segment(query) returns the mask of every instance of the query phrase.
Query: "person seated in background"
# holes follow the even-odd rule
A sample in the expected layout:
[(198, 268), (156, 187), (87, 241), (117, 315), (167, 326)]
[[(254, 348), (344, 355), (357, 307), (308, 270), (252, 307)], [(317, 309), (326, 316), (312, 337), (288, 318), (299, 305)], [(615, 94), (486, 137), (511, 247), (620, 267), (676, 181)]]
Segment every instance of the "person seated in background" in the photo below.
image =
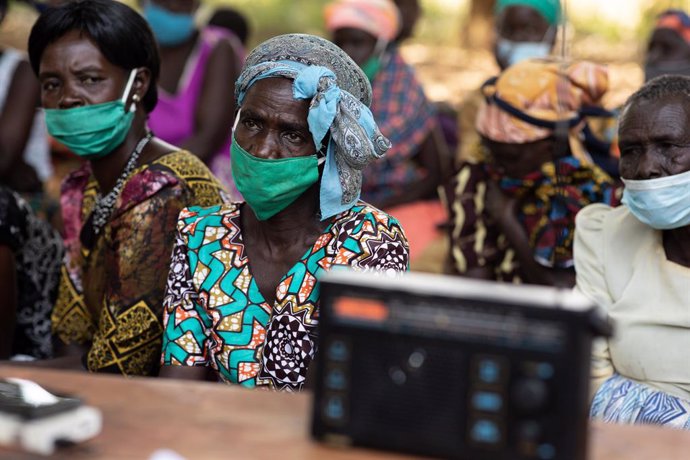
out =
[(668, 75), (651, 80), (629, 98), (622, 110), (619, 129), (620, 157), (620, 174), (625, 184), (621, 206), (614, 208), (601, 204), (587, 206), (577, 215), (575, 238), (575, 265), (577, 276), (577, 289), (603, 308), (614, 325), (614, 337), (594, 345), (592, 374), (594, 395), (590, 416), (609, 422), (658, 424), (690, 430), (690, 309), (690, 77)]
[(206, 208), (194, 207), (181, 212), (166, 294), (161, 376), (199, 379), (211, 376), (227, 383), (294, 391), (304, 388), (309, 366), (317, 350), (320, 275), (340, 265), (363, 271), (394, 273), (406, 271), (409, 247), (399, 221), (359, 199), (363, 168), (389, 150), (390, 143), (379, 131), (369, 109), (371, 90), (365, 75), (343, 51), (325, 39), (309, 35), (293, 34), (277, 36), (259, 45), (250, 54), (236, 85), (238, 113), (231, 151), (235, 181), (246, 202)]
[(587, 204), (600, 202), (616, 205), (618, 193), (611, 178), (590, 161), (581, 141), (581, 135), (586, 126), (581, 115), (586, 108), (597, 104), (608, 88), (608, 77), (605, 68), (589, 62), (566, 63), (541, 60), (527, 60), (508, 68), (496, 79), (488, 80), (483, 89), (485, 100), (478, 113), (476, 128), (483, 141), (486, 161), (461, 163), (458, 173), (445, 187), (452, 225), (450, 232), (451, 245), (447, 271), (458, 275), (492, 280), (563, 286), (572, 286), (574, 282), (572, 244), (575, 216)]
[(653, 31), (650, 37), (646, 53), (644, 65), (645, 81), (648, 81), (658, 76), (665, 75), (681, 75), (690, 76), (690, 18), (683, 10), (671, 9), (665, 11), (659, 15)]
[(62, 238), (47, 222), (38, 218), (24, 199), (7, 187), (0, 186), (0, 291), (4, 297), (0, 305), (0, 359), (44, 359), (52, 357), (52, 350), (50, 316), (55, 301), (63, 252)]
[(224, 28), (234, 33), (245, 48), (251, 32), (251, 29), (246, 17), (241, 12), (229, 7), (218, 7), (214, 11), (207, 25)]
[[(417, 23), (422, 15), (422, 9), (419, 0), (393, 0), (399, 10), (401, 23), (399, 32), (390, 46), (400, 47), (402, 43), (412, 37)], [(439, 123), (439, 128), (446, 143), (447, 150), (445, 154), (450, 157), (457, 149), (458, 142), (457, 121), (458, 114), (451, 104), (445, 101), (440, 101), (434, 103)], [(451, 158), (446, 158), (446, 163), (443, 167), (442, 174), (450, 174), (452, 170)]]
[(199, 4), (199, 0), (143, 0), (143, 12), (160, 47), (161, 69), (159, 83), (159, 102), (149, 117), (149, 126), (157, 137), (192, 152), (200, 157), (227, 189), (233, 199), (240, 199), (232, 180), (229, 157), (230, 131), (235, 109), (233, 97), (234, 82), (239, 74), (245, 54), (242, 44), (234, 34), (223, 28), (208, 26), (198, 30), (195, 24), (195, 14)]
[(58, 343), (56, 354), (61, 358), (44, 364), (134, 375), (154, 375), (158, 372), (162, 330), (162, 303), (177, 217), (182, 208), (194, 204), (211, 205), (223, 202), (223, 188), (195, 155), (155, 138), (146, 125), (147, 116), (156, 105), (159, 62), (156, 42), (145, 20), (134, 10), (119, 2), (108, 0), (79, 0), (43, 12), (32, 28), (28, 45), (31, 65), (40, 82), (48, 132), (73, 152), (89, 161), (64, 179), (61, 198), (66, 253), (62, 268), (57, 302), (52, 314), (52, 330)]
[(385, 158), (370, 165), (364, 172), (362, 191), (363, 199), (393, 215), (400, 220), (410, 241), (412, 262), (437, 235), (437, 225), (446, 220), (445, 210), (438, 200), (437, 188), (441, 181), (443, 171), (450, 169), (449, 156), (433, 105), (428, 100), (411, 67), (405, 63), (393, 42), (400, 29), (400, 13), (392, 0), (338, 0), (326, 6), (325, 13), (326, 27), (332, 35), (333, 42), (345, 51), (363, 70), (371, 82), (373, 91), (372, 112), (383, 134), (391, 140), (393, 146)]
[[(501, 72), (511, 65), (527, 59), (548, 57), (554, 48), (558, 26), (561, 20), (561, 8), (559, 0), (497, 0), (495, 4), (495, 38), (493, 50), (495, 59)], [(467, 95), (462, 104), (459, 117), (459, 147), (456, 153), (456, 164), (469, 161), (479, 162), (484, 160), (480, 146), (481, 141), (475, 127), (478, 110), (484, 98), (480, 88)]]
[[(49, 154), (48, 139), (42, 112), (38, 110), (40, 99), (40, 91), (38, 82), (32, 73), (30, 65), (23, 54), (17, 50), (3, 47), (0, 52), (0, 183), (21, 193), (36, 194), (42, 191), (42, 183), (51, 177), (52, 169)], [(8, 4), (7, 0), (0, 0), (0, 24), (7, 13)]]

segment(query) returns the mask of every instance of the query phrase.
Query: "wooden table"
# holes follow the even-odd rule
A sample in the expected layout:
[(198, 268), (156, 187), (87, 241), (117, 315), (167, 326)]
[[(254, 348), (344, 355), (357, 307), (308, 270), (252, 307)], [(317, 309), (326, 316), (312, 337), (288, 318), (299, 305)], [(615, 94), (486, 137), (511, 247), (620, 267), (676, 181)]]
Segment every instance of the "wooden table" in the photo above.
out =
[[(60, 450), (53, 458), (86, 459), (147, 459), (160, 448), (171, 449), (187, 459), (241, 458), (304, 459), (370, 459), (403, 458), (397, 455), (362, 449), (339, 450), (313, 442), (309, 438), (310, 394), (286, 394), (250, 390), (213, 383), (140, 378), (125, 379), (121, 377), (22, 367), (0, 366), (0, 377), (16, 377), (30, 379), (52, 390), (77, 395), (103, 411), (104, 426), (101, 434), (89, 442)], [(591, 427), (590, 460), (670, 460), (690, 458), (690, 433), (653, 427), (608, 425), (596, 423)], [(0, 458), (24, 459), (43, 458), (8, 450), (0, 450)]]

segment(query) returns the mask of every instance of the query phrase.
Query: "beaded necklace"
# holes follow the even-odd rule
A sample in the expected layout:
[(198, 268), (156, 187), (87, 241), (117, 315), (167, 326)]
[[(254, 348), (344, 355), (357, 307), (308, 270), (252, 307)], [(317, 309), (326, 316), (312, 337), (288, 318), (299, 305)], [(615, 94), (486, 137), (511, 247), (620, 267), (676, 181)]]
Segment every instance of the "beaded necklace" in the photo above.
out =
[(116, 182), (115, 186), (103, 197), (99, 191), (96, 197), (96, 203), (92, 212), (86, 223), (83, 227), (80, 235), (80, 239), (83, 245), (90, 249), (92, 248), (97, 236), (99, 235), (108, 221), (114, 210), (115, 203), (121, 192), (127, 179), (135, 168), (142, 151), (154, 135), (148, 130), (146, 135), (138, 142), (136, 146)]

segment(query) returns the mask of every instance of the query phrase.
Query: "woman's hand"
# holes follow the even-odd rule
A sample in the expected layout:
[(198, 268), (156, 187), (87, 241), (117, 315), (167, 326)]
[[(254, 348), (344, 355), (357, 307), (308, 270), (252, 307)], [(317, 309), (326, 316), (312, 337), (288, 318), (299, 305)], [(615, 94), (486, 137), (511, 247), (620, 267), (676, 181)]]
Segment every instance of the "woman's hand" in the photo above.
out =
[(485, 210), (494, 220), (506, 237), (514, 251), (520, 264), (520, 275), (523, 280), (529, 283), (566, 287), (572, 287), (575, 283), (573, 269), (553, 269), (542, 266), (535, 261), (532, 248), (529, 242), (529, 236), (517, 217), (519, 202), (516, 198), (505, 194), (494, 181), (488, 180), (485, 201)]
[(514, 197), (508, 195), (503, 192), (498, 184), (492, 180), (488, 180), (485, 198), (485, 208), (487, 212), (505, 232), (507, 227), (519, 226), (519, 222), (517, 218), (517, 212), (518, 200)]

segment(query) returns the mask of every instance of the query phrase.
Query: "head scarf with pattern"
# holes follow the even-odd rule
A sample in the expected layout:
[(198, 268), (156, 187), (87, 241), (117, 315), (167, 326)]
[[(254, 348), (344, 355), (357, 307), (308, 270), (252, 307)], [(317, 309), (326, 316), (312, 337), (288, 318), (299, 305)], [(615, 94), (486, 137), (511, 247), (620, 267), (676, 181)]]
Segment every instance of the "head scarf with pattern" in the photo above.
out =
[(332, 32), (341, 28), (353, 28), (362, 30), (379, 39), (391, 42), (397, 35), (401, 26), (401, 21), (399, 9), (392, 0), (337, 0), (325, 7), (324, 14), (327, 29)]
[(605, 112), (599, 103), (608, 88), (608, 72), (604, 66), (585, 61), (566, 63), (550, 60), (533, 59), (518, 63), (508, 68), (496, 78), (489, 80), (482, 89), (485, 97), (477, 115), (476, 128), (481, 135), (496, 142), (522, 144), (545, 139), (553, 135), (559, 122), (564, 122), (568, 124), (571, 152), (580, 160), (586, 162), (592, 161), (582, 145), (581, 133), (585, 127), (585, 117)]
[(241, 108), (246, 93), (256, 81), (267, 78), (282, 77), (293, 80), (293, 98), (311, 101), (307, 121), (316, 149), (320, 148), (329, 133), (324, 170), (321, 178), (320, 193), (321, 219), (326, 219), (349, 209), (359, 198), (362, 180), (362, 170), (371, 162), (383, 156), (390, 147), (390, 142), (380, 132), (368, 107), (371, 100), (371, 88), (366, 76), (345, 52), (329, 41), (316, 36), (301, 34), (289, 34), (275, 37), (257, 46), (248, 56), (244, 68), (236, 83), (237, 106)]

